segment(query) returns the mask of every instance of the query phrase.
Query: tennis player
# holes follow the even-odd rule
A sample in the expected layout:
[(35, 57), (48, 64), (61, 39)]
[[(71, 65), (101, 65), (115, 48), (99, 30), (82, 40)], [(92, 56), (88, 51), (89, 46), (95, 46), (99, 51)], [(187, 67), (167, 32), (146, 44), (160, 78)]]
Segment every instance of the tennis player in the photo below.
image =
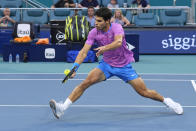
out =
[(183, 114), (183, 109), (180, 104), (175, 102), (170, 98), (165, 98), (159, 94), (155, 90), (151, 90), (146, 87), (142, 79), (136, 72), (132, 67), (131, 62), (134, 62), (133, 54), (134, 53), (127, 49), (124, 31), (121, 25), (114, 23), (109, 23), (112, 16), (110, 9), (106, 8), (101, 8), (96, 11), (95, 15), (96, 17), (95, 28), (90, 31), (88, 37), (84, 46), (79, 53), (72, 68), (76, 66), (77, 67), (72, 77), (76, 76), (76, 72), (80, 65), (82, 63), (91, 47), (95, 42), (100, 46), (94, 50), (97, 50), (96, 56), (98, 57), (103, 54), (103, 59), (98, 63), (100, 64), (89, 73), (87, 78), (80, 84), (76, 87), (65, 101), (64, 103), (58, 103), (52, 99), (49, 103), (55, 117), (59, 119), (63, 115), (65, 110), (82, 95), (87, 88), (94, 84), (108, 79), (113, 76), (117, 76), (125, 82), (131, 85), (139, 95), (148, 98), (161, 102), (178, 114)]

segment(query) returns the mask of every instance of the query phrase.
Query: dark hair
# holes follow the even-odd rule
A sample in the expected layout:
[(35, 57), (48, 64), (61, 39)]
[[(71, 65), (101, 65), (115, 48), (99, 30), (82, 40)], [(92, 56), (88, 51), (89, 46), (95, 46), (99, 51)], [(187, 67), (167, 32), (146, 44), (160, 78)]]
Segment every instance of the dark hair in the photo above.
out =
[(88, 9), (92, 8), (93, 9), (95, 8), (93, 6), (89, 6)]
[(110, 9), (105, 7), (99, 9), (95, 12), (95, 16), (101, 17), (106, 21), (111, 19), (112, 15), (112, 13)]

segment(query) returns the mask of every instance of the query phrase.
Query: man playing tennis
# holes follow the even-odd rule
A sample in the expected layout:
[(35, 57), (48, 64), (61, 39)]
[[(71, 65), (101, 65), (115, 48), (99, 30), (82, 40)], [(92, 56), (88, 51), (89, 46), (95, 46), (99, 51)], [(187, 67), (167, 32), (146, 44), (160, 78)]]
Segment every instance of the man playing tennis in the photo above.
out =
[(137, 93), (144, 97), (152, 99), (158, 101), (162, 102), (176, 113), (179, 114), (183, 114), (183, 109), (180, 104), (175, 102), (170, 98), (165, 98), (156, 92), (157, 91), (147, 89), (145, 85), (143, 80), (138, 75), (130, 63), (134, 61), (133, 54), (126, 46), (126, 43), (124, 31), (121, 25), (114, 23), (110, 24), (110, 20), (112, 16), (110, 9), (106, 8), (101, 8), (96, 11), (95, 15), (96, 17), (95, 28), (90, 31), (88, 37), (84, 46), (79, 53), (72, 68), (77, 67), (72, 77), (74, 77), (78, 68), (85, 58), (92, 45), (96, 42), (100, 46), (94, 50), (98, 50), (96, 54), (98, 56), (103, 55), (103, 59), (99, 63), (99, 65), (90, 72), (87, 77), (81, 84), (76, 87), (65, 101), (64, 103), (58, 103), (54, 100), (50, 100), (50, 106), (56, 118), (60, 118), (64, 113), (65, 110), (82, 95), (87, 88), (94, 84), (105, 80), (113, 76), (117, 76), (118, 77), (133, 87)]

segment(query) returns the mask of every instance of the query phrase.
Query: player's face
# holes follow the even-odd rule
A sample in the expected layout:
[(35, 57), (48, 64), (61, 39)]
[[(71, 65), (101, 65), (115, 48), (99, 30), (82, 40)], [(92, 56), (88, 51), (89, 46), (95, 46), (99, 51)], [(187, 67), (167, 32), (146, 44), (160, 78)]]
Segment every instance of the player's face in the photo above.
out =
[(96, 29), (101, 30), (103, 30), (107, 27), (107, 23), (110, 21), (106, 21), (101, 17), (96, 16), (95, 19), (95, 25)]

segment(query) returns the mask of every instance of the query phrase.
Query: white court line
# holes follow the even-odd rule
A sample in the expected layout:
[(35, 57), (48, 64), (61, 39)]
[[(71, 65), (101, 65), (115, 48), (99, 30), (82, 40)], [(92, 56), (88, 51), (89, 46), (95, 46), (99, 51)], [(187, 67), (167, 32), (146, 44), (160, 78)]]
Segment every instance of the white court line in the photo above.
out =
[[(71, 107), (82, 108), (162, 108), (167, 106), (150, 105), (71, 105)], [(49, 107), (49, 105), (0, 105), (0, 107)], [(196, 106), (183, 106), (181, 107), (188, 108), (196, 108)]]
[[(27, 74), (32, 75), (47, 75), (45, 74), (54, 75), (61, 74), (61, 75), (65, 73), (0, 73), (1, 76), (1, 74), (6, 75), (27, 75), (25, 74), (29, 75)], [(196, 74), (187, 74), (173, 73), (137, 73), (139, 74), (143, 75), (141, 74), (146, 75), (175, 75), (173, 76), (178, 75), (188, 75), (192, 76), (196, 75)], [(82, 75), (86, 75), (89, 73), (78, 73), (76, 74)]]
[(196, 85), (195, 80), (191, 80), (191, 82), (196, 93)]
[[(0, 81), (59, 81), (63, 79), (61, 79), (0, 79)], [(190, 80), (176, 79), (144, 79), (142, 80), (149, 81), (190, 81)], [(81, 81), (86, 79), (68, 79), (71, 81)], [(109, 79), (106, 81), (121, 81), (121, 79)]]

